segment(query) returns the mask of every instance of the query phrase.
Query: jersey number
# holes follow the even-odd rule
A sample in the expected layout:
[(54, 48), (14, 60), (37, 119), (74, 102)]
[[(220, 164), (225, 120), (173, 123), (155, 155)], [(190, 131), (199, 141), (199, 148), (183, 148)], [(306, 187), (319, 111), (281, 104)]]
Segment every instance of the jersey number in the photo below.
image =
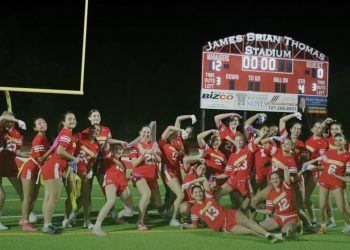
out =
[(216, 220), (215, 219), (219, 214), (219, 210), (214, 207), (215, 206), (210, 206), (206, 212), (205, 213), (206, 216), (212, 221)]

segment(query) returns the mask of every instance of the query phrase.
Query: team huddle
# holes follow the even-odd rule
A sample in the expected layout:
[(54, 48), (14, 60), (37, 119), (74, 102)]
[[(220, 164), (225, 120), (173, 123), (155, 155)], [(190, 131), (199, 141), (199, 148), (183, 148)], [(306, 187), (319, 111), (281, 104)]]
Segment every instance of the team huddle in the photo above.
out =
[[(151, 141), (151, 129), (148, 125), (141, 128), (138, 139), (130, 143), (112, 138), (110, 128), (100, 125), (101, 119), (100, 112), (95, 109), (89, 112), (90, 127), (73, 135), (73, 130), (77, 124), (74, 113), (64, 113), (59, 123), (59, 133), (51, 145), (46, 137), (47, 124), (43, 118), (36, 118), (34, 122), (35, 137), (29, 154), (21, 152), (22, 137), (15, 125), (25, 130), (25, 123), (15, 118), (12, 112), (4, 112), (0, 118), (0, 217), (4, 206), (5, 194), (2, 184), (2, 177), (7, 177), (20, 197), (22, 206), (22, 214), (19, 224), (24, 231), (38, 231), (35, 226), (36, 218), (32, 211), (41, 185), (46, 189), (42, 210), (44, 218), (43, 233), (58, 234), (65, 228), (72, 227), (77, 212), (82, 208), (84, 216), (84, 226), (100, 237), (107, 235), (100, 227), (109, 213), (118, 222), (123, 223), (123, 217), (133, 217), (134, 205), (128, 182), (132, 182), (140, 194), (137, 229), (146, 231), (150, 229), (144, 222), (149, 208), (157, 208), (161, 215), (168, 214), (170, 226), (185, 228), (196, 228), (205, 224), (215, 231), (237, 234), (251, 234), (274, 241), (293, 238), (305, 230), (311, 233), (317, 233), (317, 221), (311, 197), (317, 184), (319, 185), (319, 234), (325, 234), (327, 229), (336, 227), (332, 210), (331, 197), (335, 199), (338, 210), (345, 222), (343, 233), (350, 234), (350, 213), (346, 193), (346, 182), (350, 182), (350, 148), (344, 135), (341, 124), (330, 118), (314, 123), (309, 139), (304, 142), (299, 138), (302, 133), (302, 116), (299, 112), (281, 117), (278, 125), (267, 124), (267, 114), (259, 113), (242, 122), (242, 117), (235, 113), (218, 114), (214, 118), (217, 128), (201, 132), (196, 136), (198, 147), (193, 147), (194, 127), (180, 128), (184, 119), (196, 123), (195, 115), (183, 115), (176, 118), (175, 124), (167, 127), (158, 141)], [(90, 220), (92, 183), (95, 175), (105, 197), (105, 202), (94, 224)], [(67, 191), (62, 228), (52, 225), (53, 213), (61, 192), (62, 183)], [(162, 178), (166, 192), (164, 201), (162, 205), (157, 176)], [(220, 198), (229, 195), (232, 205), (230, 210), (221, 207)], [(121, 199), (124, 208), (116, 213), (115, 204), (117, 196)], [(266, 218), (258, 223), (255, 218), (260, 213)], [(131, 174), (127, 176), (127, 161), (132, 167)], [(128, 159), (122, 158), (124, 149), (129, 152)], [(17, 157), (27, 158), (24, 162), (18, 162)], [(0, 222), (0, 230), (9, 229)]]

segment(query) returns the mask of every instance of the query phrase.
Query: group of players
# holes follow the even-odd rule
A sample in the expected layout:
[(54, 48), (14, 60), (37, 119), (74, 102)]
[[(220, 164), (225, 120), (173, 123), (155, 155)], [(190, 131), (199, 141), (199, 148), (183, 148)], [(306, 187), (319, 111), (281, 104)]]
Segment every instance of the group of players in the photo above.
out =
[[(34, 129), (37, 133), (32, 143), (30, 155), (21, 152), (22, 137), (15, 127), (15, 122), (24, 129), (26, 125), (10, 112), (4, 112), (0, 118), (0, 138), (2, 147), (0, 149), (0, 217), (5, 203), (5, 195), (1, 181), (2, 177), (8, 177), (22, 200), (22, 215), (19, 224), (24, 231), (37, 231), (30, 219), (41, 183), (45, 185), (45, 195), (42, 209), (44, 220), (42, 232), (50, 234), (59, 234), (63, 229), (52, 224), (52, 217), (63, 183), (67, 192), (64, 214), (63, 228), (70, 227), (76, 211), (83, 207), (84, 217), (84, 227), (91, 229), (93, 234), (100, 236), (108, 235), (100, 228), (108, 213), (117, 216), (117, 220), (134, 215), (134, 207), (128, 181), (132, 182), (140, 194), (137, 228), (141, 230), (150, 230), (144, 222), (148, 207), (158, 208), (162, 214), (171, 210), (169, 225), (184, 228), (195, 228), (203, 223), (216, 231), (222, 231), (235, 234), (252, 234), (273, 240), (293, 237), (304, 228), (311, 232), (316, 232), (316, 218), (311, 196), (317, 183), (319, 184), (320, 234), (326, 233), (328, 228), (335, 227), (330, 194), (335, 198), (337, 207), (345, 222), (343, 232), (348, 234), (350, 230), (350, 211), (346, 197), (345, 183), (350, 181), (350, 158), (349, 147), (342, 130), (341, 124), (330, 118), (315, 122), (312, 128), (310, 138), (304, 142), (299, 139), (302, 129), (300, 112), (283, 116), (277, 125), (266, 125), (267, 115), (261, 112), (251, 117), (241, 124), (242, 117), (235, 113), (220, 114), (215, 116), (216, 129), (204, 131), (196, 135), (199, 149), (192, 150), (188, 142), (195, 136), (193, 127), (181, 128), (181, 122), (188, 119), (196, 123), (195, 115), (184, 115), (177, 117), (175, 124), (166, 128), (158, 142), (151, 140), (151, 127), (143, 126), (139, 132), (139, 140), (131, 143), (113, 139), (109, 128), (101, 125), (100, 111), (94, 109), (89, 112), (88, 118), (91, 123), (91, 127), (72, 135), (77, 123), (73, 112), (64, 113), (59, 123), (59, 134), (51, 146), (45, 135), (47, 124), (43, 118), (35, 118)], [(100, 211), (94, 225), (90, 220), (92, 179), (96, 176), (104, 194), (106, 202)], [(128, 149), (132, 170), (130, 176), (126, 175), (125, 159), (122, 159), (123, 149)], [(219, 202), (219, 198), (230, 195), (233, 209), (224, 209)], [(161, 206), (161, 197), (158, 185), (158, 173), (166, 188), (164, 204)], [(117, 195), (121, 198), (124, 208), (117, 214), (114, 207)], [(256, 224), (255, 217), (257, 213), (265, 214), (266, 219)], [(16, 156), (29, 158), (22, 164), (16, 162)], [(281, 229), (281, 234), (270, 234), (277, 229)], [(0, 231), (8, 228), (0, 222)]]

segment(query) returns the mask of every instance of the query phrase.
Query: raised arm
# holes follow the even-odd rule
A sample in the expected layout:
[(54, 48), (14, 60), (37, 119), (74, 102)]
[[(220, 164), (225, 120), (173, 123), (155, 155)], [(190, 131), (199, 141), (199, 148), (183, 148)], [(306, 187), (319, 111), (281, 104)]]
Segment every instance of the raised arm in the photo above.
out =
[(291, 178), (288, 167), (283, 164), (279, 162), (275, 162), (272, 164), (280, 169), (282, 169), (284, 173), (284, 180), (289, 186), (291, 182)]
[(259, 117), (266, 117), (268, 116), (264, 113), (258, 113), (253, 116), (247, 119), (244, 124), (244, 128), (248, 128), (247, 127), (252, 125), (258, 118)]
[(298, 112), (291, 114), (281, 117), (279, 121), (279, 130), (281, 131), (286, 128), (286, 125), (287, 121), (288, 121), (293, 118), (298, 118), (300, 121), (302, 117), (302, 115)]
[(215, 116), (214, 119), (216, 126), (219, 127), (221, 123), (221, 119), (222, 120), (229, 117), (234, 116), (238, 116), (236, 117), (242, 118), (239, 114), (235, 113), (227, 113), (223, 114), (220, 114)]
[(179, 116), (176, 118), (175, 125), (176, 128), (181, 128), (181, 123), (183, 120), (192, 119), (193, 116), (196, 117), (193, 115), (183, 115)]
[(186, 170), (187, 172), (189, 168), (191, 163), (194, 162), (198, 161), (202, 163), (200, 164), (204, 164), (205, 162), (205, 160), (199, 155), (195, 155), (197, 156), (187, 156), (183, 158), (183, 163), (185, 172)]
[(172, 126), (168, 126), (164, 131), (161, 137), (164, 140), (166, 140), (172, 132), (175, 132), (173, 131), (181, 133), (183, 131), (179, 128), (181, 127)]
[(200, 148), (204, 148), (206, 144), (205, 140), (204, 140), (206, 136), (207, 136), (212, 133), (217, 133), (217, 130), (213, 129), (205, 131), (204, 131), (197, 135), (197, 141)]

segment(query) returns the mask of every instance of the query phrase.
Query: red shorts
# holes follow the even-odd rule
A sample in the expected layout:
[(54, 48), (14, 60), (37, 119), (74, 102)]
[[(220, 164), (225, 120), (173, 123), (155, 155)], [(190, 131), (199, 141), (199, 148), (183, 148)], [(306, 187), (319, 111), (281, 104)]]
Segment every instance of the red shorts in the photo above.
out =
[(18, 173), (18, 167), (15, 160), (16, 156), (15, 153), (7, 150), (3, 150), (0, 154), (0, 176), (3, 177), (17, 177)]
[(78, 164), (77, 173), (79, 174), (83, 174), (87, 175), (88, 171), (87, 170), (87, 165), (85, 164)]
[(144, 178), (140, 176), (141, 177), (137, 177), (137, 178), (132, 180), (134, 187), (136, 187), (137, 180), (138, 181), (142, 179), (146, 179), (145, 180), (147, 183), (150, 189), (159, 189), (157, 178), (155, 179), (150, 179)]
[(124, 174), (122, 173), (110, 172), (106, 172), (105, 177), (104, 175), (103, 189), (102, 187), (104, 194), (105, 192), (105, 187), (109, 185), (114, 185), (116, 189), (116, 193), (119, 197), (125, 191), (128, 186), (128, 182)]
[(343, 186), (336, 185), (322, 182), (319, 182), (320, 186), (328, 190), (334, 190), (338, 188), (343, 188)]
[(229, 178), (226, 183), (234, 190), (238, 190), (243, 197), (247, 196), (253, 192), (251, 185), (249, 180), (240, 180), (236, 178), (230, 177)]
[(279, 226), (281, 229), (286, 223), (290, 222), (294, 222), (298, 223), (299, 222), (299, 218), (297, 214), (292, 214), (290, 215), (284, 215), (286, 216), (280, 215), (275, 215), (273, 219)]
[(164, 183), (167, 184), (168, 184), (169, 181), (176, 178), (179, 180), (180, 184), (182, 183), (182, 179), (181, 172), (179, 171), (174, 170), (170, 169), (167, 169), (162, 171), (162, 178)]
[(268, 179), (269, 175), (270, 174), (272, 170), (271, 166), (267, 167), (261, 166), (256, 166), (255, 175), (255, 180), (257, 183), (261, 183), (267, 179)]
[(66, 166), (61, 165), (52, 158), (50, 158), (44, 165), (42, 168), (42, 175), (44, 180), (53, 179), (58, 179), (62, 177), (64, 170), (65, 172)]
[(224, 224), (222, 228), (222, 232), (223, 231), (227, 233), (231, 233), (233, 228), (237, 223), (236, 220), (236, 214), (237, 210), (229, 209), (230, 210), (226, 210), (226, 214)]
[(23, 163), (23, 164), (19, 171), (19, 177), (22, 179), (36, 181), (38, 176), (39, 170), (38, 164), (34, 162), (33, 159), (30, 158), (30, 159)]

